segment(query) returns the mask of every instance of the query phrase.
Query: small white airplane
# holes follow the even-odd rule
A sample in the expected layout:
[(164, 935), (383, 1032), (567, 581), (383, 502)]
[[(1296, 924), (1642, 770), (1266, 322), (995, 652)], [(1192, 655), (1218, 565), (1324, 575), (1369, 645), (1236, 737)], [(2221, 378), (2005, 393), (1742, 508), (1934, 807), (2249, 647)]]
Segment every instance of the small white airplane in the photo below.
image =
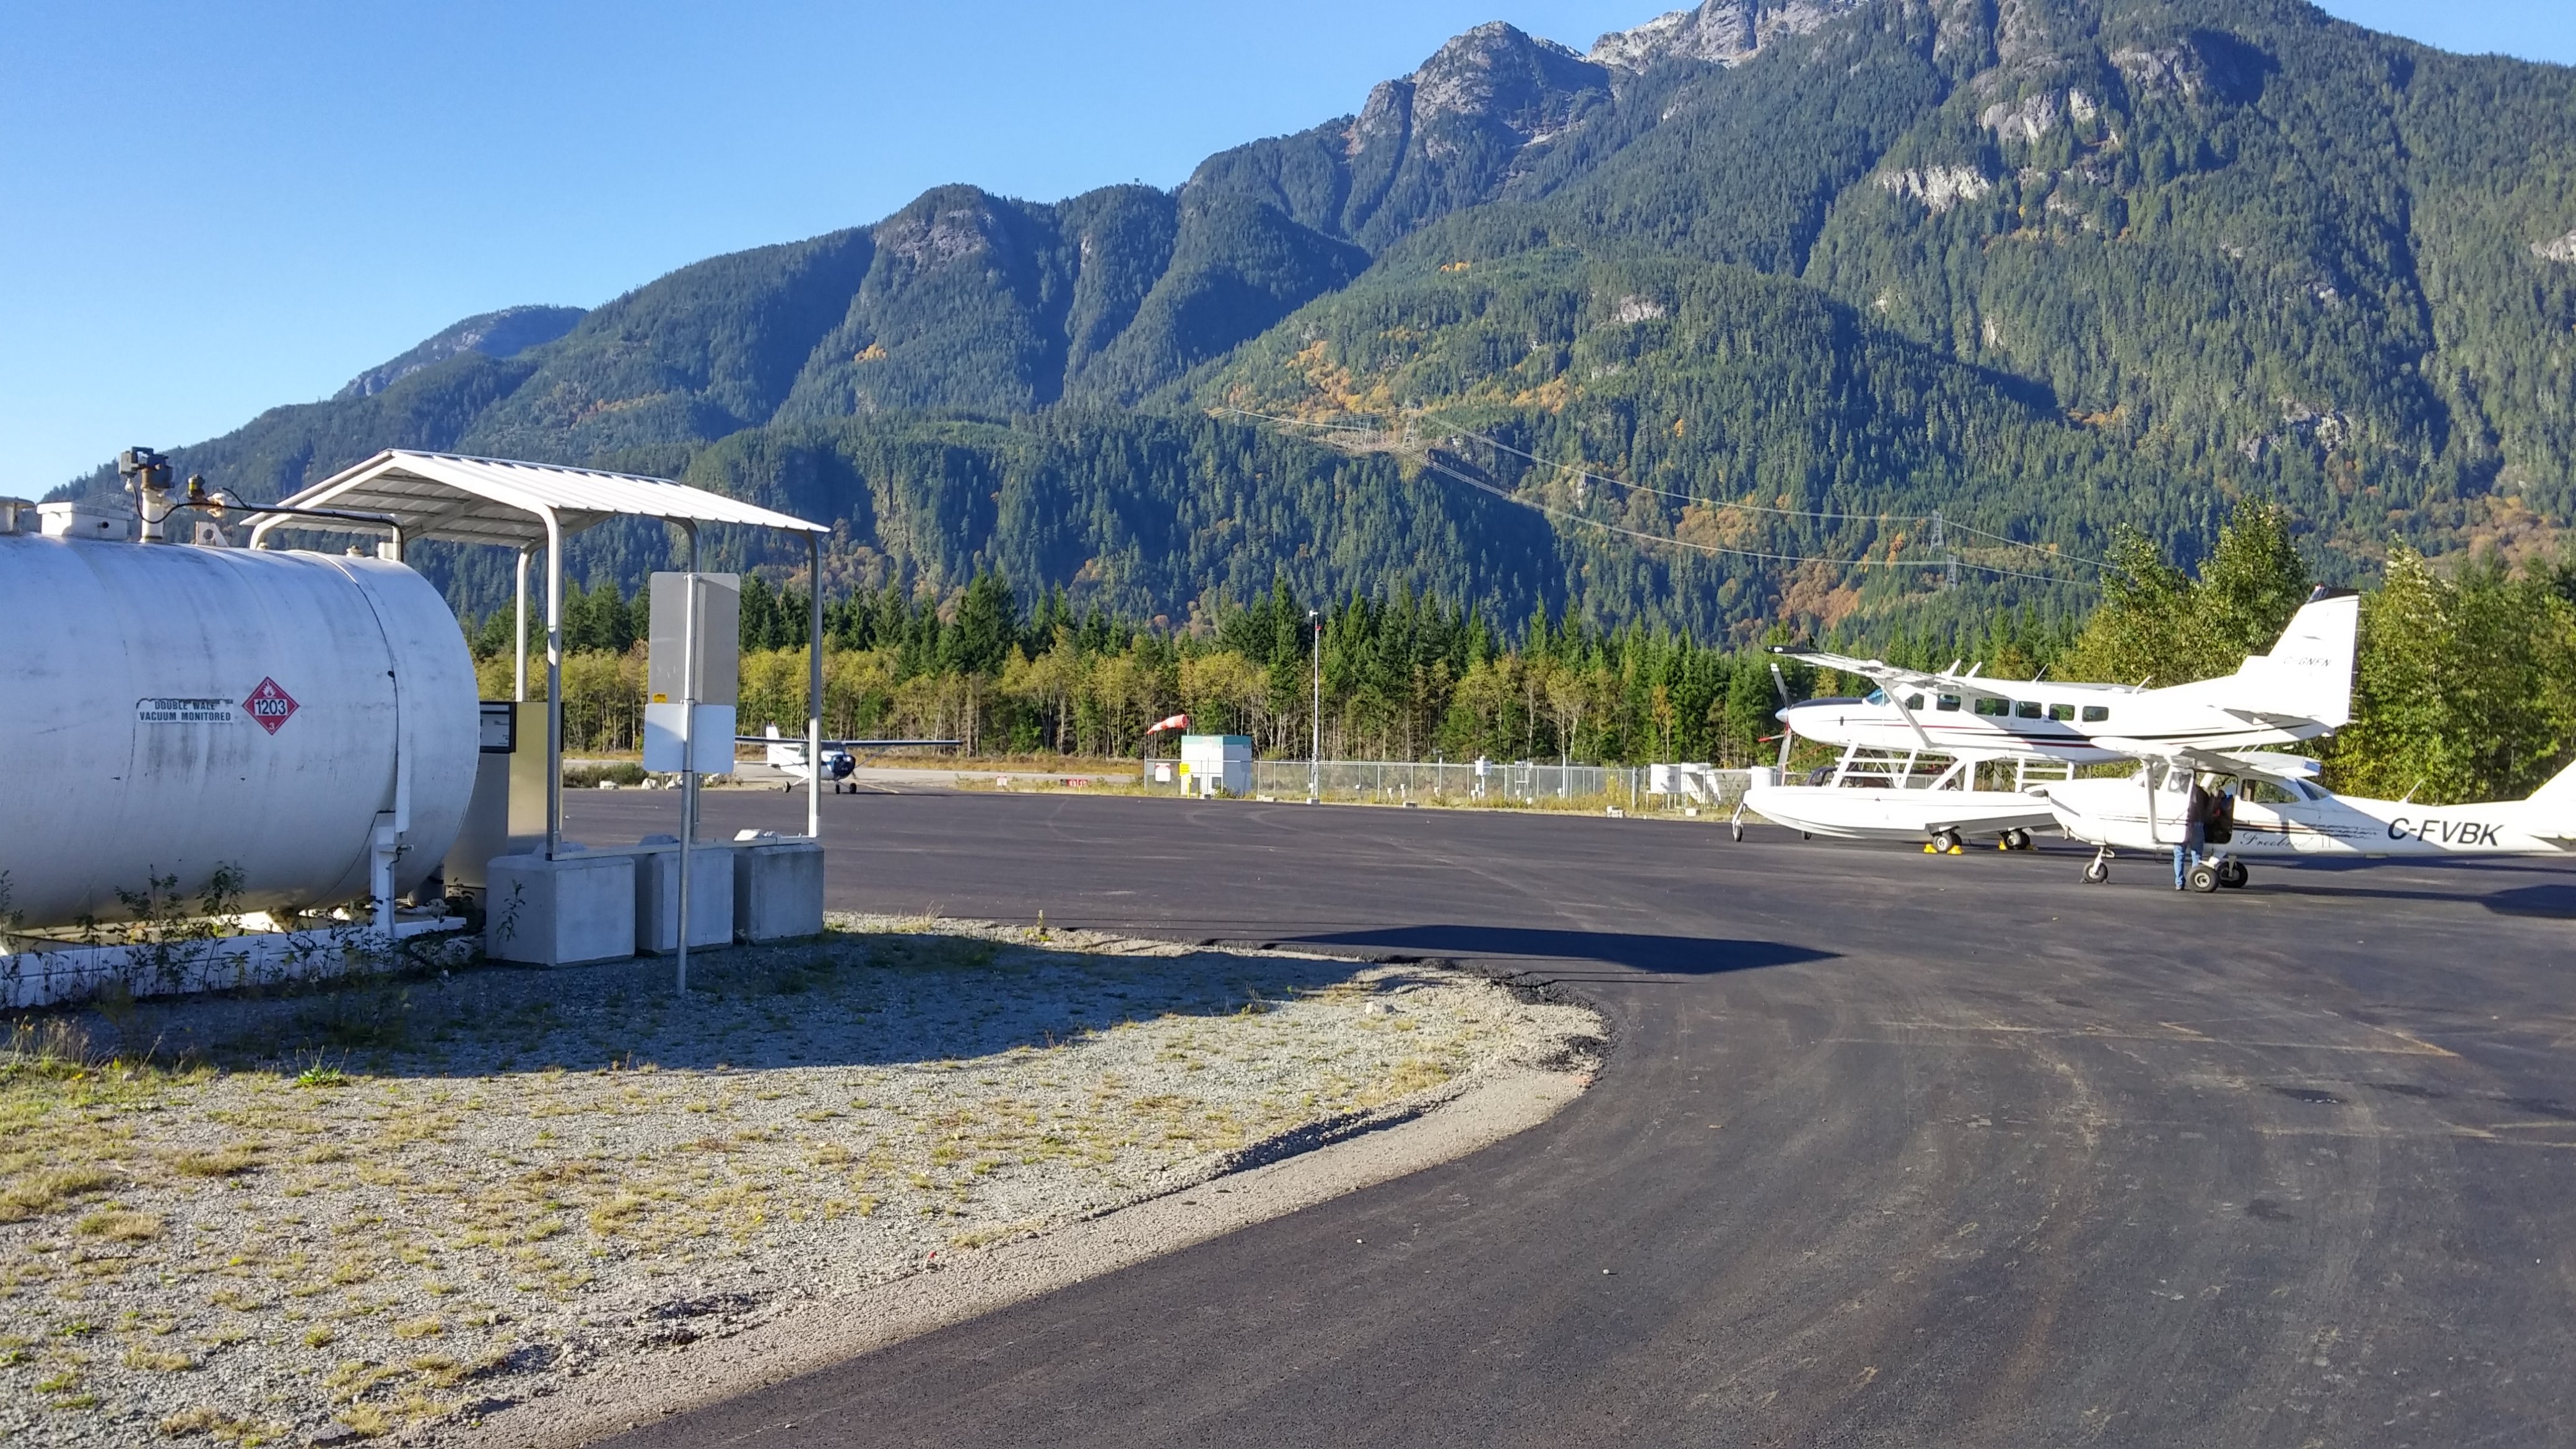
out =
[(1967, 838), (1992, 835), (2004, 849), (2030, 849), (2030, 831), (2056, 824), (2047, 800), (2025, 788), (2002, 790), (1976, 788), (1979, 758), (1959, 757), (1943, 768), (1912, 751), (1899, 755), (1850, 747), (1837, 764), (1816, 769), (1801, 783), (1775, 783), (1777, 771), (1761, 769), (1742, 797), (1732, 826), (1735, 839), (1741, 840), (1744, 811), (1806, 834), (1841, 839), (1923, 841), (1926, 853), (1960, 853)]
[[(830, 783), (834, 794), (843, 792), (858, 763), (854, 751), (911, 748), (955, 747), (963, 743), (957, 739), (828, 739), (821, 741), (823, 778)], [(763, 736), (736, 736), (737, 744), (766, 745), (764, 763), (789, 777), (783, 788), (791, 791), (808, 780), (811, 774), (807, 764), (807, 743), (803, 738), (783, 737), (778, 725), (770, 724)], [(849, 783), (846, 789), (856, 794), (858, 786)]]
[(2191, 790), (2196, 780), (2215, 807), (2201, 861), (2188, 865), (2184, 884), (2202, 893), (2245, 885), (2245, 858), (2560, 855), (2576, 853), (2576, 765), (2569, 766), (2525, 800), (2439, 807), (2334, 794), (2313, 783), (2316, 761), (2281, 754), (2221, 754), (2187, 751), (2171, 765), (2149, 760), (2134, 776), (2054, 782), (2041, 787), (2064, 833), (2098, 848), (2083, 877), (2092, 884), (2107, 880), (2110, 860), (2122, 849), (2168, 856), (2185, 838)]
[(2038, 757), (2076, 764), (2171, 758), (2179, 749), (2235, 750), (2313, 740), (2349, 723), (2359, 599), (2353, 591), (2319, 588), (2299, 610), (2269, 654), (2249, 657), (2233, 675), (2170, 687), (1980, 679), (1975, 671), (1921, 672), (1863, 659), (1778, 646), (1772, 652), (1870, 679), (1878, 687), (1863, 699), (1827, 698), (1787, 706), (1777, 715), (1795, 736), (1831, 745), (1901, 753), (1917, 751), (1986, 758)]

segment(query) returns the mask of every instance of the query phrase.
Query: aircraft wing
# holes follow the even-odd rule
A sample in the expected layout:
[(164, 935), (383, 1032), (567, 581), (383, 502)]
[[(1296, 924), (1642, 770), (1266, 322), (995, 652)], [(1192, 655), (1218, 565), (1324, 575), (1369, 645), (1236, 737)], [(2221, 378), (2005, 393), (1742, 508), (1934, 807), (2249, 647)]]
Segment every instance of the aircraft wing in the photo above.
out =
[(1917, 688), (1958, 689), (1959, 681), (1952, 677), (1903, 668), (1873, 659), (1865, 660), (1831, 653), (1774, 645), (1769, 652), (1815, 666), (1866, 677), (1883, 685), (1888, 684)]
[(2156, 760), (2208, 773), (2261, 776), (2282, 781), (2313, 781), (2321, 770), (2320, 762), (2310, 757), (2255, 751), (2218, 751), (2195, 746), (2111, 736), (2093, 736), (2092, 745), (2136, 758)]
[(2280, 729), (2291, 729), (2304, 726), (2323, 732), (2329, 728), (2322, 722), (2308, 716), (2233, 708), (2225, 708), (2225, 713), (2251, 724), (2259, 724)]

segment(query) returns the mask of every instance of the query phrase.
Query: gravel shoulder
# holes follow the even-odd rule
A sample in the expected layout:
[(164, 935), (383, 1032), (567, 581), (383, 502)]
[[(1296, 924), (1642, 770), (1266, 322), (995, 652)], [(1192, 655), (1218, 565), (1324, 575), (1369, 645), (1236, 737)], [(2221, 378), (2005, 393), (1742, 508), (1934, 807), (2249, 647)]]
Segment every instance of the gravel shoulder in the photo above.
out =
[(491, 968), (268, 995), (21, 1018), (0, 1067), (0, 1442), (35, 1444), (345, 1442), (378, 1435), (474, 1444), (565, 1444), (910, 1335), (1455, 1155), (1539, 1120), (1579, 1089), (1599, 1019), (1459, 971), (964, 923), (839, 917), (820, 944), (698, 954), (688, 997), (674, 995), (668, 961), (543, 971)]

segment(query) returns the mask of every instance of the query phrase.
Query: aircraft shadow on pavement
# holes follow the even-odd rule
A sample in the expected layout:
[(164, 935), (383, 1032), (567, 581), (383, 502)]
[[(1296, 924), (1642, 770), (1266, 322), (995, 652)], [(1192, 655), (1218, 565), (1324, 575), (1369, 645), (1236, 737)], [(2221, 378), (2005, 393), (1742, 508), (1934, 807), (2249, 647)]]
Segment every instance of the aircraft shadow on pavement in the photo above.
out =
[(1287, 938), (1298, 944), (1362, 946), (1433, 956), (1492, 959), (1524, 958), (1600, 962), (1653, 973), (1707, 975), (1831, 959), (1835, 953), (1774, 941), (1458, 924), (1387, 927)]
[(2488, 910), (2499, 914), (2556, 919), (2576, 919), (2576, 884), (2555, 884), (2518, 887), (2489, 895), (2483, 902)]
[(2481, 905), (2491, 912), (2504, 915), (2557, 919), (2576, 919), (2576, 883), (2522, 886), (2482, 895), (2469, 890), (2449, 891), (2352, 885), (2305, 884), (2276, 879), (2257, 879), (2248, 893), (2273, 896), (2293, 896), (2325, 901), (2388, 900)]

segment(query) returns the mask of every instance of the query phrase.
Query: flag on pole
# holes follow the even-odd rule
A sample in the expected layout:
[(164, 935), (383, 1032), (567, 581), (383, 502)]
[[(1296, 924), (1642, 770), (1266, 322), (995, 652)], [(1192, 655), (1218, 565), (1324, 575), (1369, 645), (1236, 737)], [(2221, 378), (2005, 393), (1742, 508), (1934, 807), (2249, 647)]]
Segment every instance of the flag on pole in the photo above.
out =
[(1164, 719), (1150, 726), (1146, 734), (1185, 729), (1190, 725), (1190, 718), (1185, 714), (1178, 714)]

